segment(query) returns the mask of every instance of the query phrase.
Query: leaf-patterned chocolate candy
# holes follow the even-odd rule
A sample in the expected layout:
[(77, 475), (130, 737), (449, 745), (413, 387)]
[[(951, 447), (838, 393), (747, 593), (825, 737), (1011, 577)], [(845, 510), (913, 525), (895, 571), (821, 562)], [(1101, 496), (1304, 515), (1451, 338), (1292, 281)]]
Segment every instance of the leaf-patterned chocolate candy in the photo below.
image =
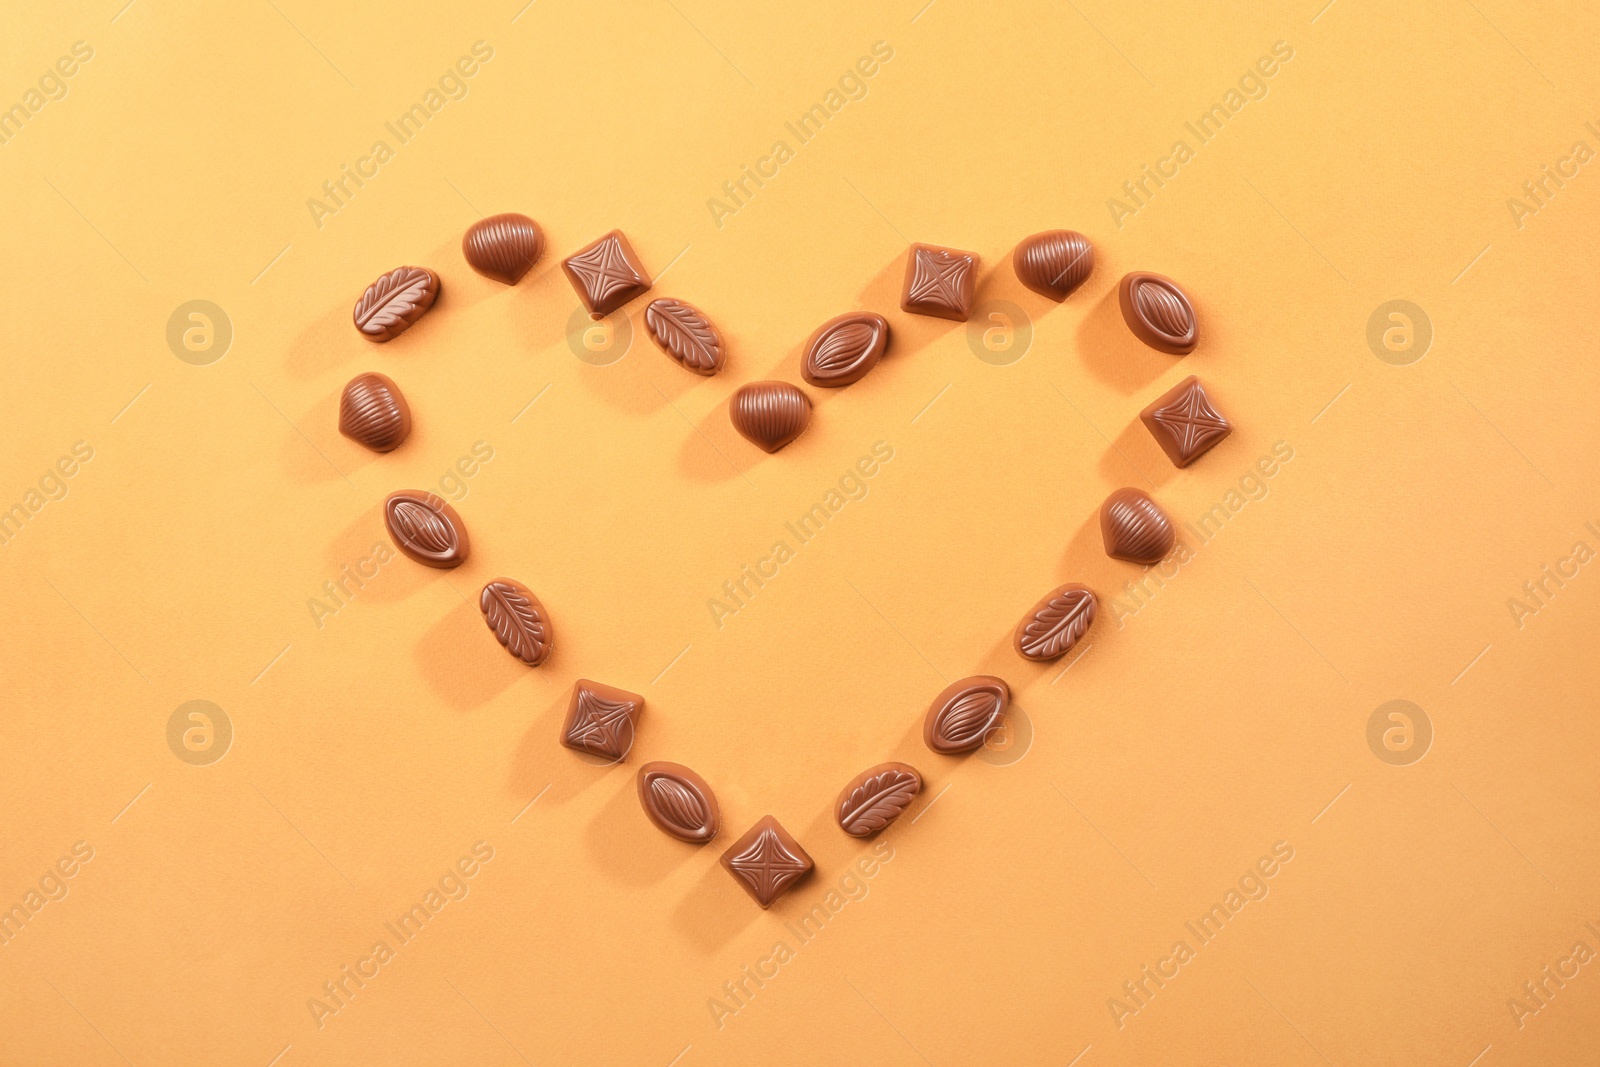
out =
[(882, 316), (871, 313), (852, 313), (833, 318), (817, 329), (808, 340), (801, 373), (807, 382), (815, 386), (833, 388), (842, 387), (860, 380), (878, 363), (887, 348), (890, 326)]
[(776, 452), (800, 436), (808, 425), (811, 413), (811, 401), (802, 391), (789, 383), (777, 381), (763, 381), (748, 384), (737, 390), (730, 401), (730, 417), (736, 429), (745, 437), (768, 453)]
[(725, 354), (720, 335), (706, 317), (691, 305), (675, 299), (659, 298), (647, 305), (644, 324), (653, 341), (669, 356), (688, 370), (706, 376), (714, 375), (725, 364)]
[(579, 679), (574, 685), (560, 740), (565, 746), (616, 762), (625, 759), (633, 744), (638, 720), (644, 709), (645, 701), (641, 695), (585, 679)]
[(384, 513), (387, 528), (399, 550), (416, 562), (432, 567), (446, 569), (457, 567), (468, 559), (470, 547), (466, 528), (453, 507), (438, 496), (424, 491), (400, 491), (390, 495), (385, 502)]
[(1068, 584), (1056, 589), (1036, 604), (1018, 626), (1014, 634), (1014, 649), (1024, 658), (1041, 662), (1056, 659), (1072, 649), (1087, 631), (1094, 620), (1097, 607), (1096, 595), (1084, 585)]
[(1030, 289), (1056, 301), (1062, 301), (1086, 280), (1095, 265), (1093, 245), (1079, 232), (1068, 230), (1055, 230), (1034, 234), (1018, 244), (1013, 255), (1013, 266), (1018, 279)]
[(541, 229), (532, 218), (518, 213), (505, 213), (484, 218), (470, 227), (463, 236), (463, 253), (469, 265), (479, 274), (508, 285), (515, 285), (536, 262), (542, 253), (544, 241)]
[(1197, 344), (1198, 330), (1196, 315), (1187, 296), (1174, 281), (1161, 275), (1145, 272), (1136, 272), (1125, 275), (1119, 286), (1119, 305), (1126, 324), (1139, 339), (1149, 346), (1170, 354), (1183, 355), (1193, 351)]
[(527, 587), (512, 579), (501, 577), (488, 582), (481, 590), (479, 604), (486, 623), (502, 646), (512, 655), (531, 666), (537, 666), (545, 660), (552, 648), (552, 632), (549, 617), (539, 600)]
[(719, 811), (714, 794), (705, 780), (692, 770), (680, 764), (660, 761), (643, 765), (637, 775), (637, 789), (641, 805), (647, 815), (658, 828), (669, 835), (693, 844), (703, 844), (715, 838), (720, 825)]
[(374, 452), (382, 453), (394, 450), (408, 437), (412, 427), (411, 413), (403, 395), (392, 379), (380, 373), (368, 372), (354, 377), (344, 388), (340, 404), (339, 429), (341, 434)]
[(836, 817), (841, 829), (854, 837), (867, 837), (887, 826), (902, 814), (922, 789), (921, 775), (906, 763), (890, 762), (870, 768), (854, 778), (841, 793), (835, 805)]
[(989, 735), (1000, 727), (1010, 698), (1010, 691), (1006, 681), (994, 676), (972, 676), (953, 683), (940, 692), (928, 709), (924, 724), (924, 741), (931, 750), (940, 754), (953, 755), (972, 751), (982, 746)]
[(1172, 549), (1176, 541), (1175, 531), (1167, 515), (1146, 493), (1134, 488), (1122, 488), (1110, 494), (1102, 506), (1100, 517), (1101, 529), (1105, 551), (1112, 557), (1136, 563), (1151, 564), (1158, 562)]
[(440, 290), (440, 277), (430, 269), (412, 266), (401, 266), (387, 273), (369, 286), (352, 311), (354, 324), (363, 337), (377, 343), (392, 340), (411, 327), (434, 303)]

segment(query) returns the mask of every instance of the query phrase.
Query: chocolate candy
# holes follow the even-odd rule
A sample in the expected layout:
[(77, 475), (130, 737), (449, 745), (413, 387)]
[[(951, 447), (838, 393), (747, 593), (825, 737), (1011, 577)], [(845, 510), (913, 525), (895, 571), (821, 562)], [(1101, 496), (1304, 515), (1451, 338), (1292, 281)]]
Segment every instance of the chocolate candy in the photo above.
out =
[(836, 818), (843, 832), (856, 837), (868, 837), (890, 824), (902, 814), (920, 792), (923, 784), (920, 774), (908, 764), (889, 762), (871, 768), (856, 776), (842, 791), (835, 805)]
[(737, 390), (730, 401), (730, 418), (738, 432), (768, 453), (775, 453), (800, 436), (808, 425), (811, 414), (811, 401), (803, 392), (789, 383), (778, 381), (762, 381), (748, 384)]
[(636, 779), (640, 802), (646, 814), (657, 827), (669, 835), (693, 844), (703, 844), (713, 839), (719, 830), (719, 811), (714, 794), (704, 779), (687, 767), (674, 763), (661, 761), (648, 763), (641, 768)]
[(989, 735), (1000, 728), (1010, 697), (1009, 687), (1003, 679), (991, 676), (973, 676), (953, 683), (940, 692), (928, 709), (924, 725), (924, 742), (932, 750), (940, 754), (953, 755), (972, 751), (982, 746)]
[(724, 366), (725, 356), (720, 335), (704, 315), (691, 305), (675, 299), (661, 298), (652, 301), (646, 308), (645, 317), (646, 328), (653, 341), (668, 355), (688, 370), (706, 376), (713, 375)]
[(720, 862), (759, 905), (765, 910), (781, 895), (796, 884), (813, 868), (813, 861), (800, 845), (772, 816), (767, 815), (759, 821), (723, 854)]
[(1106, 553), (1112, 557), (1138, 563), (1152, 564), (1161, 560), (1175, 545), (1175, 532), (1167, 515), (1147, 494), (1135, 488), (1122, 488), (1110, 494), (1102, 506), (1100, 516), (1101, 530)]
[(561, 744), (573, 749), (590, 753), (614, 761), (624, 760), (633, 745), (637, 721), (644, 708), (644, 698), (633, 693), (581, 678), (574, 685), (561, 735)]
[(1017, 653), (1024, 658), (1042, 662), (1059, 658), (1074, 647), (1093, 623), (1097, 608), (1097, 600), (1093, 591), (1079, 584), (1067, 584), (1059, 587), (1037, 603), (1015, 629), (1013, 645)]
[(1132, 332), (1147, 345), (1169, 354), (1183, 355), (1192, 351), (1197, 345), (1197, 321), (1191, 302), (1174, 281), (1159, 274), (1136, 272), (1125, 275), (1119, 286), (1119, 303), (1124, 320)]
[(487, 625), (510, 654), (531, 666), (537, 666), (545, 660), (551, 651), (553, 635), (549, 617), (540, 601), (527, 587), (512, 579), (501, 577), (486, 583), (480, 593), (479, 605)]
[(430, 269), (403, 265), (387, 273), (369, 286), (352, 311), (354, 324), (363, 337), (376, 343), (392, 340), (411, 327), (434, 303), (440, 290), (440, 277)]
[(842, 387), (858, 381), (876, 365), (886, 349), (889, 336), (889, 325), (882, 316), (871, 313), (852, 313), (833, 318), (818, 328), (808, 340), (802, 370), (803, 377), (810, 384), (822, 387)]
[(911, 246), (905, 274), (901, 307), (906, 312), (963, 321), (967, 320), (973, 300), (978, 257), (972, 253), (918, 243)]
[(424, 491), (400, 491), (389, 495), (384, 506), (385, 523), (399, 550), (416, 562), (435, 568), (448, 569), (461, 565), (468, 558), (470, 546), (466, 528), (452, 506), (434, 494)]
[(1088, 239), (1078, 232), (1069, 230), (1053, 230), (1032, 235), (1017, 245), (1013, 255), (1013, 266), (1018, 279), (1030, 289), (1058, 302), (1062, 301), (1087, 279), (1094, 267), (1094, 250)]
[(621, 230), (614, 230), (563, 261), (563, 270), (593, 319), (600, 319), (649, 289), (651, 281)]
[(1191, 375), (1141, 411), (1141, 419), (1174, 464), (1180, 468), (1186, 467), (1229, 435), (1233, 426), (1217, 411), (1197, 377)]
[(515, 213), (505, 213), (484, 218), (470, 227), (463, 238), (463, 253), (469, 265), (479, 274), (508, 285), (515, 285), (537, 261), (543, 250), (543, 234), (537, 223), (526, 215)]
[(341, 434), (374, 452), (385, 453), (397, 448), (408, 436), (412, 427), (411, 413), (404, 397), (392, 379), (378, 372), (367, 372), (354, 377), (344, 388), (340, 404), (339, 429)]

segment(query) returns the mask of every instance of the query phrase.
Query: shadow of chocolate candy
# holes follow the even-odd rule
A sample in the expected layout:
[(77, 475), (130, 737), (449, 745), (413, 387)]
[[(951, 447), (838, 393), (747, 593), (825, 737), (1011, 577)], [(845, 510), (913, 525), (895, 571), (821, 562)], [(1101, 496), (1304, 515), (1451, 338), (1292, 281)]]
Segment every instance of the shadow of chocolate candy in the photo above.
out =
[(638, 886), (655, 884), (694, 857), (698, 847), (670, 838), (656, 830), (640, 807), (633, 774), (617, 774), (606, 780), (615, 784), (612, 793), (604, 806), (584, 829), (585, 847), (601, 869), (628, 884)]
[(415, 657), (422, 675), (437, 695), (454, 710), (465, 712), (483, 706), (530, 672), (528, 667), (506, 654), (484, 622), (482, 614), (474, 602), (458, 603), (423, 634), (415, 649)]
[(1095, 376), (1124, 395), (1146, 391), (1159, 376), (1171, 369), (1173, 358), (1146, 345), (1129, 330), (1121, 312), (1117, 289), (1113, 285), (1102, 294), (1079, 324), (1077, 346), (1085, 364)]

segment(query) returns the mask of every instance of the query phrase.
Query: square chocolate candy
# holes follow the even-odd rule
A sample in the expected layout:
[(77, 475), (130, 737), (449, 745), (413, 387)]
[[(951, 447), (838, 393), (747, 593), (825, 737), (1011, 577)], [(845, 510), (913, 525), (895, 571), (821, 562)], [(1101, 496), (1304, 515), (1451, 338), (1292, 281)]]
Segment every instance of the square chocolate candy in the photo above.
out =
[(722, 855), (721, 863), (758, 904), (765, 909), (813, 869), (813, 862), (801, 845), (769, 814), (759, 821)]
[(1191, 375), (1145, 408), (1139, 416), (1177, 468), (1186, 467), (1228, 436), (1232, 430), (1231, 424), (1216, 408), (1197, 377)]
[(651, 280), (621, 230), (614, 230), (563, 261), (562, 268), (593, 319), (600, 319), (648, 290), (651, 285)]
[(901, 307), (906, 312), (963, 321), (968, 318), (973, 301), (978, 257), (972, 253), (919, 243), (911, 246), (905, 275)]

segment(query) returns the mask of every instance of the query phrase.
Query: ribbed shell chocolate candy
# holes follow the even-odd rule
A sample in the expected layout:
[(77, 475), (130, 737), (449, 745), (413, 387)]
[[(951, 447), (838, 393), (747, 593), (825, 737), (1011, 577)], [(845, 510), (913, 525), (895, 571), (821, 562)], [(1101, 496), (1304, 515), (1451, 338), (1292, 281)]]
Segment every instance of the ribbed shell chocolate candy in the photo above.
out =
[(994, 676), (973, 676), (953, 683), (940, 692), (928, 709), (924, 724), (924, 741), (931, 750), (940, 754), (953, 755), (972, 751), (982, 746), (989, 735), (999, 728), (1009, 703), (1010, 691), (1006, 681)]
[(1150, 564), (1158, 562), (1173, 548), (1176, 538), (1174, 529), (1167, 515), (1146, 493), (1134, 488), (1123, 488), (1111, 493), (1101, 507), (1100, 522), (1104, 546), (1108, 555), (1132, 562)]
[(537, 223), (528, 216), (516, 213), (505, 213), (484, 218), (470, 227), (463, 236), (463, 253), (469, 265), (480, 275), (514, 286), (538, 260), (543, 250), (543, 234)]
[(412, 427), (411, 413), (404, 397), (392, 379), (378, 372), (367, 372), (354, 377), (344, 388), (340, 404), (339, 429), (341, 434), (374, 452), (383, 453), (395, 450), (408, 436)]
[(1030, 289), (1056, 301), (1062, 301), (1088, 278), (1094, 267), (1094, 249), (1088, 239), (1079, 232), (1068, 230), (1053, 230), (1032, 235), (1017, 245), (1013, 255), (1013, 266), (1018, 279)]
[(815, 386), (834, 388), (846, 386), (860, 380), (878, 363), (885, 351), (889, 337), (889, 324), (882, 316), (871, 313), (852, 313), (833, 318), (816, 330), (808, 341), (801, 372), (806, 381)]
[(435, 568), (448, 569), (459, 566), (468, 558), (470, 547), (466, 528), (452, 506), (437, 496), (424, 491), (400, 491), (390, 495), (385, 502), (384, 513), (387, 529), (400, 551), (416, 562)]
[(1092, 625), (1096, 614), (1097, 600), (1093, 591), (1079, 584), (1068, 584), (1059, 587), (1038, 602), (1019, 624), (1014, 634), (1014, 649), (1024, 658), (1042, 662), (1056, 659), (1072, 649)]
[(412, 266), (401, 266), (385, 274), (369, 286), (353, 309), (353, 322), (363, 337), (376, 343), (388, 342), (409, 329), (434, 303), (440, 290), (440, 277), (430, 269)]
[(663, 761), (644, 764), (637, 775), (637, 789), (641, 805), (652, 822), (665, 833), (692, 844), (704, 844), (716, 836), (720, 823), (718, 806), (713, 792), (703, 778), (684, 765)]
[(1136, 271), (1125, 276), (1119, 286), (1119, 305), (1126, 324), (1139, 339), (1149, 346), (1170, 354), (1183, 355), (1193, 351), (1197, 343), (1197, 318), (1188, 297), (1174, 281), (1161, 275)]
[(808, 425), (811, 414), (811, 401), (801, 390), (789, 383), (778, 381), (762, 381), (745, 385), (735, 392), (730, 402), (730, 417), (735, 428), (745, 437), (768, 453), (775, 453), (800, 436)]

